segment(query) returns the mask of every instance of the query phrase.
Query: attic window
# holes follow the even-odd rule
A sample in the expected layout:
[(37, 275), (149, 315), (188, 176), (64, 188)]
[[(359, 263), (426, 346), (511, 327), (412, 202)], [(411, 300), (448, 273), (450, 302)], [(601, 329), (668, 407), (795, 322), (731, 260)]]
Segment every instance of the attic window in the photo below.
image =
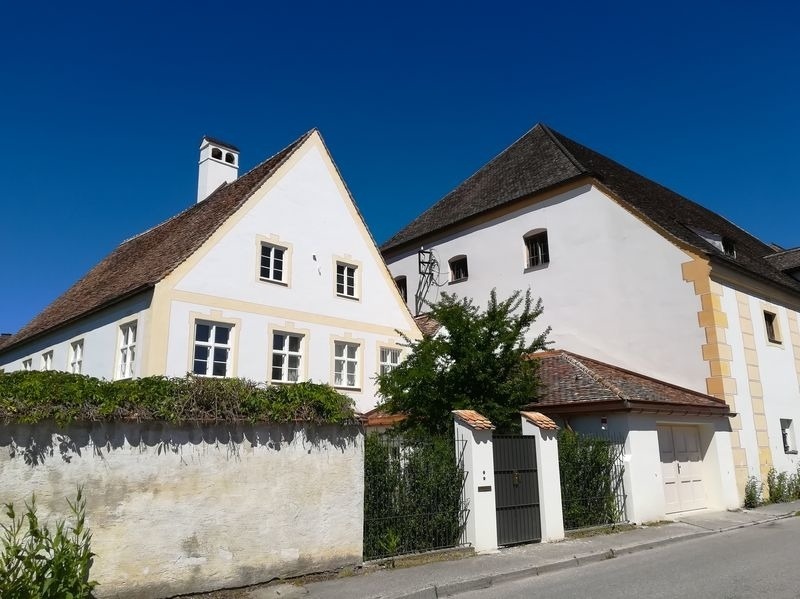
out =
[(407, 301), (407, 280), (406, 276), (397, 276), (394, 280), (398, 290), (404, 301)]
[(524, 236), (524, 240), (526, 251), (526, 268), (532, 268), (538, 266), (549, 264), (549, 250), (547, 232), (547, 231), (530, 232)]
[(449, 262), (451, 276), (449, 281), (452, 283), (468, 279), (468, 266), (467, 257), (463, 255), (452, 258)]
[(233, 153), (229, 152), (228, 151), (225, 155), (225, 162), (231, 164), (235, 164), (235, 157)]
[(223, 157), (222, 150), (218, 148), (212, 148), (211, 154), (212, 158), (222, 160)]
[(736, 248), (735, 243), (732, 239), (722, 236), (722, 248), (724, 253), (728, 256), (735, 258), (736, 256)]

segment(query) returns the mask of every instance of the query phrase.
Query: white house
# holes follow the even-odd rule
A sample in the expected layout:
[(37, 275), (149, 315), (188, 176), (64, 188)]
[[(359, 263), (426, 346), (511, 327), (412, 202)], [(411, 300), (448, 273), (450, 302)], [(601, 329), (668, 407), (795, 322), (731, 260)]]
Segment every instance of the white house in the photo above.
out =
[(319, 133), (314, 129), (243, 176), (237, 178), (239, 159), (237, 148), (207, 137), (201, 143), (197, 202), (174, 217), (126, 241), (11, 338), (0, 339), (0, 367), (7, 372), (22, 369), (58, 369), (109, 379), (154, 375), (182, 376), (189, 372), (204, 376), (236, 376), (279, 384), (303, 380), (328, 383), (350, 395), (363, 412), (376, 405), (375, 373), (397, 365), (402, 354), (400, 331), (412, 338), (420, 334), (395, 286), (379, 252)]
[(553, 346), (725, 401), (732, 412), (730, 442), (740, 494), (749, 475), (764, 478), (770, 467), (787, 472), (797, 468), (797, 428), (800, 421), (800, 295), (800, 250), (785, 251), (762, 242), (726, 219), (541, 124), (535, 127), (382, 245), (383, 254), (412, 311), (419, 313), (444, 290), (484, 302), (493, 287), (502, 298), (517, 289), (531, 288), (544, 302), (541, 326), (551, 325)]

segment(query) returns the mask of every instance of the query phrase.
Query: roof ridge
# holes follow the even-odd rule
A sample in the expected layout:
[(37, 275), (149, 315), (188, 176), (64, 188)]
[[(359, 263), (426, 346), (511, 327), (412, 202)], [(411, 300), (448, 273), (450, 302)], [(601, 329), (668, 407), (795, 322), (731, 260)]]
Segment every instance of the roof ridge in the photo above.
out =
[(769, 254), (765, 255), (764, 258), (767, 258), (777, 256), (783, 254), (800, 251), (800, 246), (792, 248), (786, 249)]
[[(590, 174), (591, 170), (587, 168), (563, 145), (556, 135), (557, 133), (544, 123), (540, 123), (536, 125), (542, 128), (542, 129), (548, 136), (564, 154), (567, 159), (570, 160), (582, 173)], [(559, 133), (557, 135), (563, 135)]]
[(622, 390), (612, 383), (606, 380), (601, 376), (590, 369), (579, 360), (577, 355), (573, 355), (568, 352), (561, 350), (564, 359), (599, 383), (607, 388), (624, 401), (630, 401), (630, 398), (627, 397)]

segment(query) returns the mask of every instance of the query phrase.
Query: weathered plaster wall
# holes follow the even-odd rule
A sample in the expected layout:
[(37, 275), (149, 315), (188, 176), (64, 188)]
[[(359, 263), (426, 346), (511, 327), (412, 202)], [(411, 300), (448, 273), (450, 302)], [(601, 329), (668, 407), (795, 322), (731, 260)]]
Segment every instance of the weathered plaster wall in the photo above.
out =
[(247, 425), (172, 426), (161, 423), (96, 423), (56, 428), (53, 424), (0, 426), (0, 502), (14, 502), (21, 506), (35, 492), (41, 516), (52, 520), (66, 513), (65, 497), (74, 497), (77, 485), (83, 485), (87, 498), (87, 522), (93, 533), (92, 549), (97, 555), (90, 575), (100, 582), (99, 597), (164, 597), (183, 593), (246, 585), (281, 577), (327, 570), (360, 562), (362, 553), (363, 500), (363, 435), (358, 427)]

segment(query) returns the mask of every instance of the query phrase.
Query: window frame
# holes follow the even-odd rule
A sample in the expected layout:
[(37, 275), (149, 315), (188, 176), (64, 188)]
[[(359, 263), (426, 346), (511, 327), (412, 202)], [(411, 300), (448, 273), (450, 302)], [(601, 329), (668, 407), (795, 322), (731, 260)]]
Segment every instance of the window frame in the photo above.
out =
[(782, 441), (785, 454), (794, 455), (798, 454), (794, 429), (793, 419), (788, 419), (780, 418), (780, 424)]
[(394, 282), (397, 289), (404, 303), (407, 303), (408, 299), (407, 288), (407, 277), (404, 275), (400, 275), (394, 278)]
[[(138, 319), (125, 322), (119, 325), (118, 330), (117, 357), (115, 367), (115, 380), (122, 380), (134, 377), (138, 339)], [(133, 333), (133, 341), (130, 340), (131, 330)]]
[[(378, 375), (386, 374), (398, 367), (403, 360), (403, 350), (401, 347), (394, 345), (378, 345), (378, 352), (377, 360), (378, 366)], [(397, 361), (395, 362), (384, 360), (384, 352), (397, 352)], [(390, 367), (387, 370), (386, 367)]]
[[(549, 238), (547, 229), (535, 229), (530, 231), (523, 236), (523, 240), (525, 251), (525, 271), (535, 270), (548, 266), (550, 262)], [(543, 243), (540, 242), (543, 238)]]
[[(343, 260), (336, 260), (335, 265), (334, 290), (337, 297), (354, 300), (360, 299), (360, 286), (359, 281), (360, 270), (359, 265)], [(349, 288), (348, 279), (348, 270), (352, 270), (352, 294), (347, 292)], [(342, 284), (341, 282), (342, 292), (339, 291), (340, 285), (340, 268), (343, 269), (342, 275)]]
[[(306, 364), (306, 334), (298, 331), (279, 329), (270, 330), (270, 342), (268, 372), (268, 379), (271, 383), (288, 384), (292, 384), (306, 380), (305, 374)], [(296, 380), (290, 380), (288, 376), (289, 370), (289, 358), (293, 356), (298, 357), (297, 376)], [(276, 368), (274, 360), (276, 354), (284, 357), (284, 361), (281, 367), (281, 378), (274, 378), (274, 369)], [(289, 347), (289, 341), (293, 337), (299, 339), (298, 347), (298, 351), (292, 351)], [(278, 335), (284, 337), (284, 341), (280, 350), (276, 350), (275, 345), (275, 340)]]
[[(363, 341), (347, 338), (335, 338), (332, 342), (332, 367), (331, 378), (333, 387), (339, 389), (355, 391), (360, 391), (362, 386), (363, 350)], [(337, 356), (337, 346), (351, 347), (355, 347), (355, 357), (351, 358), (347, 355), (347, 349), (343, 356)], [(349, 375), (347, 366), (350, 362), (354, 364), (353, 373), (353, 385), (348, 385), (346, 376)], [(340, 373), (341, 379), (341, 383), (337, 383), (337, 362), (342, 362), (343, 367)]]
[[(284, 286), (288, 286), (290, 249), (283, 245), (274, 242), (270, 240), (259, 239), (258, 245), (257, 270), (257, 279), (262, 282), (280, 285)], [(275, 269), (274, 264), (275, 262), (274, 251), (279, 250), (282, 254), (280, 259), (281, 265), (281, 278), (278, 279), (273, 276)], [(269, 270), (270, 276), (263, 276), (264, 264), (264, 252), (265, 248), (271, 249), (269, 260)]]
[(69, 349), (68, 372), (75, 374), (82, 374), (82, 367), (85, 353), (84, 348), (84, 339), (80, 338), (70, 342)]
[(22, 360), (22, 370), (28, 372), (33, 371), (33, 358), (27, 358)]
[[(449, 283), (452, 284), (462, 282), (468, 280), (469, 276), (468, 257), (464, 253), (453, 257), (448, 260), (450, 278)], [(463, 276), (456, 277), (457, 273), (459, 273), (458, 267), (463, 261)]]
[[(228, 378), (236, 375), (233, 368), (235, 351), (234, 340), (236, 324), (217, 320), (210, 318), (195, 318), (193, 322), (193, 334), (191, 338), (190, 371), (193, 375), (213, 378)], [(227, 349), (224, 374), (214, 374), (214, 364), (220, 362), (214, 359), (215, 349)], [(208, 341), (198, 341), (198, 326), (209, 326)], [(227, 343), (216, 342), (216, 333), (218, 328), (228, 329)], [(203, 361), (196, 357), (196, 347), (205, 347), (209, 350), (206, 357)], [(205, 373), (195, 371), (196, 363), (205, 361), (206, 366)]]

